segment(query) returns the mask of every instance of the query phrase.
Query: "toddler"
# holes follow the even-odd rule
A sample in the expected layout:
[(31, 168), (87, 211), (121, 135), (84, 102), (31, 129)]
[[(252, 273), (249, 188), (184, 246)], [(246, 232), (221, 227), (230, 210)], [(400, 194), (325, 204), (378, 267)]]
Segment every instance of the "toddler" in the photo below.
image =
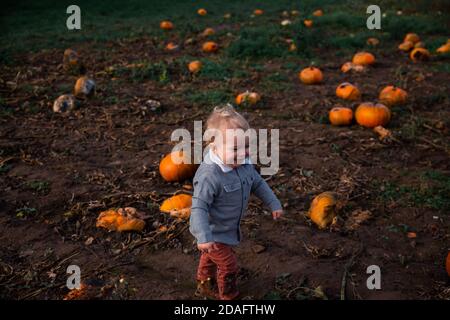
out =
[(219, 133), (209, 144), (209, 149), (195, 175), (193, 182), (194, 190), (190, 220), (190, 231), (197, 240), (197, 246), (201, 253), (197, 274), (197, 287), (196, 296), (213, 299), (230, 300), (238, 298), (237, 280), (238, 268), (236, 256), (232, 247), (238, 244), (241, 239), (240, 222), (248, 204), (250, 193), (254, 193), (258, 197), (269, 207), (272, 212), (273, 219), (279, 218), (283, 213), (280, 202), (266, 182), (255, 169), (249, 158), (249, 151), (248, 140), (240, 146), (235, 137), (229, 138), (226, 134), (227, 130), (239, 129), (243, 132), (249, 129), (249, 123), (230, 105), (223, 107), (216, 107), (207, 120), (207, 129), (214, 130)]

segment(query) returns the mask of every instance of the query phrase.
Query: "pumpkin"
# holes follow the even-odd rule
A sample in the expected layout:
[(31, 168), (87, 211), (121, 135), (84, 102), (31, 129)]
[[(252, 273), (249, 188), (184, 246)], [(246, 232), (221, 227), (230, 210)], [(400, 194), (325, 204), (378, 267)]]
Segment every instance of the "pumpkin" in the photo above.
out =
[(359, 105), (356, 110), (355, 114), (355, 118), (358, 124), (365, 127), (372, 128), (379, 126), (385, 126), (389, 122), (391, 115), (390, 110), (384, 105), (379, 103), (375, 104), (368, 102), (366, 102)]
[(344, 99), (345, 100), (358, 100), (361, 96), (361, 94), (358, 88), (350, 83), (346, 82), (345, 82), (341, 84), (336, 88), (336, 95), (340, 98)]
[(78, 78), (75, 84), (74, 91), (74, 95), (77, 97), (89, 97), (95, 94), (95, 81), (86, 76), (81, 76), (83, 77)]
[(408, 52), (409, 51), (413, 49), (414, 47), (414, 43), (410, 41), (405, 41), (399, 45), (398, 48), (400, 50)]
[(172, 42), (170, 42), (166, 45), (165, 49), (168, 51), (174, 51), (178, 49), (179, 47), (178, 45)]
[(201, 70), (202, 66), (202, 65), (201, 61), (196, 60), (189, 63), (188, 68), (191, 73), (197, 73)]
[(202, 51), (210, 53), (215, 52), (217, 51), (219, 47), (217, 43), (216, 42), (208, 41), (209, 42), (205, 42), (202, 46)]
[(197, 15), (204, 16), (207, 14), (207, 10), (203, 8), (199, 8), (201, 9), (198, 9), (197, 13), (199, 14)]
[(329, 120), (332, 125), (341, 126), (346, 125), (350, 125), (352, 121), (353, 117), (353, 113), (352, 109), (344, 107), (335, 107), (330, 110), (329, 115)]
[(381, 91), (379, 95), (379, 100), (384, 104), (390, 106), (401, 104), (405, 103), (407, 99), (407, 92), (404, 90), (400, 88), (390, 85), (391, 86), (387, 86), (383, 89)]
[(142, 231), (145, 225), (145, 221), (139, 218), (142, 214), (138, 212), (135, 208), (129, 207), (124, 208), (120, 208), (116, 210), (112, 209), (105, 211), (101, 212), (98, 216), (96, 226), (108, 229), (108, 230), (121, 232), (126, 231)]
[(172, 30), (174, 27), (173, 23), (169, 21), (162, 21), (160, 24), (160, 28), (164, 30)]
[(357, 65), (371, 65), (375, 63), (375, 59), (374, 55), (368, 52), (357, 52), (353, 57), (352, 62)]
[(369, 45), (373, 46), (377, 46), (380, 42), (377, 38), (371, 37), (367, 39), (366, 43)]
[(70, 94), (65, 94), (67, 95), (62, 95), (55, 100), (53, 106), (53, 111), (59, 113), (61, 113), (75, 109), (76, 105), (76, 101), (74, 96)]
[(418, 42), (414, 44), (414, 48), (425, 48), (425, 44), (421, 41)]
[(313, 21), (309, 19), (305, 19), (307, 20), (304, 20), (304, 25), (308, 28), (312, 27), (313, 25)]
[(345, 73), (352, 71), (357, 72), (362, 72), (366, 70), (366, 67), (362, 65), (357, 65), (351, 62), (345, 62), (341, 67), (341, 71)]
[(430, 58), (430, 54), (428, 50), (424, 48), (416, 48), (412, 50), (410, 54), (410, 58), (415, 62), (428, 60)]
[(255, 9), (253, 13), (255, 14), (253, 15), (259, 16), (257, 15), (261, 15), (265, 12), (263, 10), (259, 9)]
[(210, 36), (215, 34), (215, 30), (212, 28), (206, 28), (201, 34), (201, 36), (206, 37)]
[(313, 16), (314, 16), (318, 17), (323, 16), (323, 11), (320, 9), (317, 10), (313, 12)]
[(311, 66), (302, 70), (299, 74), (299, 77), (302, 82), (309, 85), (312, 84), (316, 84), (322, 82), (323, 78), (323, 75), (320, 69), (316, 67)]
[(67, 71), (69, 71), (76, 70), (80, 68), (80, 63), (78, 54), (76, 51), (69, 48), (64, 51), (63, 60), (63, 69)]
[(436, 50), (437, 53), (446, 53), (450, 52), (450, 42), (447, 42), (447, 43), (443, 45), (437, 49)]
[(197, 169), (197, 165), (192, 163), (191, 159), (189, 159), (184, 155), (182, 151), (175, 151), (165, 156), (161, 161), (159, 167), (159, 171), (164, 180), (171, 182), (183, 181), (189, 179), (193, 177)]
[(413, 43), (414, 44), (420, 41), (420, 37), (417, 34), (413, 33), (409, 33), (405, 35), (404, 42), (409, 41)]
[(450, 253), (449, 251), (446, 259), (446, 270), (449, 277), (450, 277)]
[(258, 94), (259, 93), (246, 91), (247, 92), (242, 93), (237, 96), (235, 100), (237, 105), (245, 104), (254, 105), (260, 101), (261, 99), (260, 95)]
[(312, 202), (309, 210), (307, 215), (320, 229), (324, 229), (330, 225), (336, 223), (337, 212), (336, 208), (337, 202), (337, 195), (333, 192), (323, 192), (314, 198)]
[(192, 196), (185, 194), (179, 194), (169, 198), (164, 201), (160, 207), (160, 212), (168, 213), (172, 216), (179, 218), (189, 218), (191, 212), (192, 200)]

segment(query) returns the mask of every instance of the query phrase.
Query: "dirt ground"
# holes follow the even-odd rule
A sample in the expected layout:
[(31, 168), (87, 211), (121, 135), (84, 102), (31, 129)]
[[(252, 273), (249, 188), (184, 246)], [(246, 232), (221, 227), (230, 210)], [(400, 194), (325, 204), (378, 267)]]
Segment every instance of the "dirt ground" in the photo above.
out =
[[(168, 183), (159, 176), (158, 167), (161, 157), (171, 151), (170, 133), (177, 128), (192, 128), (194, 120), (205, 120), (212, 106), (186, 101), (180, 93), (220, 87), (220, 81), (197, 78), (175, 69), (170, 82), (162, 85), (150, 80), (135, 82), (119, 75), (116, 80), (105, 70), (112, 65), (130, 63), (143, 58), (171, 63), (178, 53), (165, 54), (148, 39), (128, 42), (110, 42), (103, 47), (87, 44), (76, 48), (89, 62), (89, 68), (97, 83), (97, 96), (83, 102), (77, 111), (64, 115), (52, 113), (51, 106), (57, 95), (71, 89), (76, 77), (64, 73), (61, 67), (62, 50), (53, 49), (20, 56), (21, 65), (0, 67), (0, 90), (8, 106), (15, 110), (0, 118), (0, 157), (2, 168), (0, 175), (0, 297), (4, 299), (61, 299), (68, 293), (66, 267), (71, 264), (80, 265), (83, 283), (90, 284), (88, 298), (117, 299), (193, 299), (195, 273), (199, 255), (188, 229), (188, 222), (175, 220), (157, 210), (163, 199), (178, 191), (191, 192), (185, 185), (192, 182)], [(448, 73), (439, 71), (439, 61), (435, 60), (422, 64), (412, 64), (403, 54), (381, 53), (377, 54), (379, 63), (367, 73), (345, 75), (338, 69), (349, 58), (335, 57), (321, 65), (326, 80), (320, 86), (304, 86), (299, 83), (296, 72), (290, 72), (288, 89), (264, 93), (262, 106), (240, 109), (255, 128), (280, 128), (280, 171), (268, 180), (285, 207), (286, 218), (275, 222), (259, 200), (253, 199), (242, 223), (244, 240), (236, 249), (241, 268), (239, 284), (246, 299), (340, 299), (343, 293), (346, 299), (450, 299), (450, 292), (444, 262), (450, 241), (449, 207), (435, 208), (419, 203), (411, 204), (397, 188), (386, 198), (386, 183), (424, 188), (430, 187), (416, 174), (433, 170), (449, 176), (449, 99), (450, 85)], [(407, 106), (394, 109), (390, 128), (398, 140), (382, 142), (373, 131), (358, 126), (334, 127), (322, 121), (331, 107), (340, 104), (353, 106), (357, 104), (338, 101), (335, 96), (336, 85), (347, 80), (356, 83), (364, 94), (364, 100), (376, 100), (379, 89), (401, 76), (411, 98)], [(111, 233), (94, 227), (98, 213), (110, 207), (134, 206), (149, 215), (144, 232), (127, 234)], [(336, 191), (348, 201), (340, 211), (338, 227), (320, 231), (305, 216), (312, 198), (322, 191)], [(226, 84), (237, 90), (256, 87), (267, 71), (283, 68), (277, 59), (264, 61), (264, 71), (250, 70), (250, 78), (230, 78)], [(382, 276), (382, 290), (368, 290), (366, 268), (371, 265), (379, 265)], [(144, 103), (149, 99), (160, 100), (163, 109), (153, 112)], [(165, 234), (156, 232), (158, 225), (172, 226)], [(360, 211), (368, 211), (368, 219), (357, 220)], [(407, 232), (416, 232), (417, 238), (408, 238)], [(406, 136), (406, 129), (413, 131), (410, 137)], [(427, 119), (421, 123), (410, 119)]]

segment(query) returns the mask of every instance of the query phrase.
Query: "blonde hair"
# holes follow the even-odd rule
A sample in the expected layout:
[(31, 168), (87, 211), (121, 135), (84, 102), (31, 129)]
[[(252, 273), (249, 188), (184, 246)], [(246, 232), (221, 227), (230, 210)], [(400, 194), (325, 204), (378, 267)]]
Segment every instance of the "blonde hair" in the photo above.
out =
[[(237, 112), (231, 104), (225, 104), (227, 105), (216, 106), (212, 112), (209, 116), (206, 122), (207, 127), (207, 131), (221, 131), (225, 128), (229, 128), (240, 129), (246, 131), (251, 128), (247, 121), (241, 114)], [(214, 133), (210, 136), (208, 135), (207, 139), (206, 144), (210, 144), (214, 142), (215, 138)]]
[(243, 129), (244, 131), (249, 130), (250, 126), (246, 119), (239, 113), (237, 112), (231, 104), (228, 104), (220, 106), (216, 106), (208, 118), (206, 123), (207, 125), (207, 129), (222, 129), (223, 124), (227, 124), (227, 127), (230, 126), (237, 129)]

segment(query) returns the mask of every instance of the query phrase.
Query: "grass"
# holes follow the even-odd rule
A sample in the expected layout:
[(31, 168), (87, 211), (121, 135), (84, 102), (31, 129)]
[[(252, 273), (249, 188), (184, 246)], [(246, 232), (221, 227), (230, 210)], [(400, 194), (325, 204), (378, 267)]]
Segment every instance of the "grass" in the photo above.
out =
[(26, 183), (26, 186), (36, 192), (41, 193), (47, 193), (49, 190), (49, 183), (46, 181), (34, 180), (36, 181), (31, 181)]
[(438, 171), (430, 170), (419, 175), (419, 182), (414, 185), (402, 185), (392, 182), (388, 182), (378, 185), (377, 189), (381, 191), (379, 198), (384, 201), (394, 201), (403, 205), (417, 207), (429, 208), (449, 213), (450, 207), (450, 175)]
[(228, 103), (233, 103), (233, 94), (225, 89), (212, 89), (210, 90), (195, 92), (187, 95), (187, 100), (193, 104), (204, 105), (212, 108), (217, 105)]

